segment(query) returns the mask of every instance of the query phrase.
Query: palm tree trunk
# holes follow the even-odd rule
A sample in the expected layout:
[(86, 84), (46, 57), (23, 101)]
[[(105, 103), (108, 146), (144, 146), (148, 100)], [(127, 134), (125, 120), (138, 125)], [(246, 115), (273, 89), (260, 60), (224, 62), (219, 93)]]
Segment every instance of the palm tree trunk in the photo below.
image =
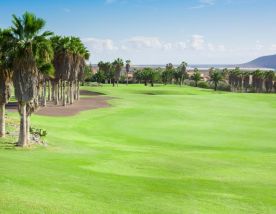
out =
[(48, 82), (48, 101), (51, 101), (51, 84), (49, 79)]
[(24, 102), (19, 102), (18, 104), (20, 116), (20, 130), (19, 135), (18, 146), (24, 147), (27, 146), (28, 142), (27, 135), (27, 120), (26, 103)]
[(55, 98), (54, 97), (55, 103), (55, 105), (59, 105), (59, 84), (60, 83), (56, 82), (54, 84), (54, 90), (55, 94), (54, 96)]
[(51, 93), (51, 101), (55, 101), (55, 82), (53, 81), (51, 81), (51, 90), (52, 88)]
[(77, 82), (77, 100), (81, 99), (80, 98), (80, 85), (78, 81)]
[(0, 137), (5, 137), (5, 104), (3, 103), (1, 103), (0, 108)]
[(63, 83), (62, 79), (59, 83), (58, 92), (59, 100), (63, 100)]
[(63, 81), (62, 88), (62, 94), (63, 106), (66, 106), (66, 90), (65, 92), (66, 85), (65, 81)]
[(126, 77), (126, 81), (128, 86), (128, 80), (129, 82), (128, 77), (128, 72)]
[(47, 86), (46, 81), (45, 79), (43, 82), (43, 104), (42, 104), (45, 108), (46, 104), (46, 95), (47, 89), (46, 86), (47, 88), (46, 84)]
[(27, 144), (30, 140), (30, 114), (29, 116), (27, 112), (26, 121), (26, 134)]
[(70, 93), (69, 84), (67, 81), (66, 87), (67, 85), (66, 90), (66, 95), (67, 97), (66, 101), (69, 105), (70, 99)]
[(73, 104), (73, 98), (74, 100), (73, 93), (73, 82), (70, 81), (69, 86), (69, 94), (70, 92), (69, 103), (72, 104)]

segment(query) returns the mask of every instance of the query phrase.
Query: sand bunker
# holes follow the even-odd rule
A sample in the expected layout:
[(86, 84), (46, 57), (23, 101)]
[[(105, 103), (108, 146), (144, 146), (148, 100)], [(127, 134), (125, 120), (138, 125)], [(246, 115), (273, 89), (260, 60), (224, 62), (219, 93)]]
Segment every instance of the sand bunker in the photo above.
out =
[[(95, 92), (81, 90), (81, 95), (86, 96), (92, 96), (90, 97), (84, 97), (77, 101), (71, 105), (68, 105), (65, 107), (61, 105), (54, 105), (54, 103), (50, 102), (48, 102), (46, 107), (42, 107), (37, 111), (34, 113), (38, 115), (51, 116), (72, 116), (77, 114), (82, 111), (94, 109), (110, 107), (110, 105), (107, 101), (113, 98), (105, 96), (102, 96), (103, 94)], [(12, 108), (9, 108), (9, 105), (7, 105), (8, 110), (9, 109), (17, 109), (13, 107), (15, 106), (14, 105), (10, 106)]]

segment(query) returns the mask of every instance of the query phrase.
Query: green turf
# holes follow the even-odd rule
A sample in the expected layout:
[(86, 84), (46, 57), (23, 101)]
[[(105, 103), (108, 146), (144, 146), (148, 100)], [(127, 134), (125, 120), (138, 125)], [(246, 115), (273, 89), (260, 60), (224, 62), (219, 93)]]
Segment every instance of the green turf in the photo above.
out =
[[(48, 130), (47, 140), (49, 144), (48, 148), (40, 147), (31, 149), (0, 149), (0, 213), (120, 213), (162, 213), (166, 214), (175, 213), (251, 213), (276, 213), (276, 95), (226, 93), (188, 87), (168, 86), (158, 86), (154, 88), (130, 85), (113, 88), (109, 86), (86, 88), (85, 89), (101, 92), (116, 99), (110, 100), (113, 107), (83, 112), (74, 117), (58, 118), (38, 116), (32, 116), (32, 125)], [(10, 113), (8, 117), (17, 118), (17, 113)]]

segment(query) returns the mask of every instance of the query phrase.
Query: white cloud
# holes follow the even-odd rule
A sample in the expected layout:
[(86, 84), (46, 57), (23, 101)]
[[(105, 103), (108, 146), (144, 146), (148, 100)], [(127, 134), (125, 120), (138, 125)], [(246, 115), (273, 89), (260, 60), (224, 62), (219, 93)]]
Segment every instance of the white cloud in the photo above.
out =
[(218, 45), (218, 50), (221, 51), (225, 51), (226, 49), (224, 45)]
[(83, 41), (93, 52), (116, 51), (147, 51), (151, 50), (166, 51), (186, 51), (184, 50), (195, 51), (225, 51), (225, 45), (216, 45), (212, 43), (206, 43), (204, 36), (200, 35), (192, 35), (191, 38), (185, 41), (163, 41), (157, 37), (153, 37), (137, 36), (127, 39), (119, 41), (114, 41), (110, 39), (88, 38), (84, 38)]
[(204, 45), (205, 41), (203, 36), (201, 35), (194, 35), (193, 34), (192, 39), (190, 43), (191, 48), (195, 50), (200, 50), (204, 49)]
[(276, 51), (276, 44), (272, 44), (270, 48), (270, 50), (275, 51)]
[[(226, 49), (224, 45), (213, 42), (207, 41), (204, 36), (195, 34), (181, 41), (165, 41), (158, 37), (137, 36), (121, 40), (117, 40), (97, 38), (84, 38), (82, 40), (91, 52), (91, 60), (95, 63), (101, 60), (111, 61), (118, 57), (129, 58), (135, 63), (142, 64), (174, 62), (175, 63), (184, 59), (191, 62), (207, 63), (201, 59), (208, 59), (209, 64), (216, 59), (220, 59), (229, 57), (229, 55), (236, 56), (238, 51), (231, 51), (231, 49)], [(240, 51), (242, 54), (247, 53), (244, 51)]]
[(255, 45), (255, 49), (258, 50), (260, 50), (264, 48), (264, 45), (262, 44), (261, 43), (259, 40), (257, 40)]
[(101, 52), (106, 51), (111, 51), (118, 50), (118, 47), (114, 45), (114, 44), (113, 40), (109, 39), (104, 39), (90, 38), (87, 38), (83, 39), (83, 41), (88, 47), (89, 48), (93, 51), (97, 51)]
[(208, 43), (207, 46), (210, 51), (215, 51), (215, 47), (212, 43)]
[(159, 38), (157, 37), (150, 37), (136, 36), (138, 37), (133, 37), (127, 40), (127, 43), (131, 46), (135, 48), (141, 49), (148, 48), (162, 48), (162, 44)]
[(177, 42), (176, 44), (176, 48), (181, 49), (182, 50), (187, 48), (187, 46), (185, 42)]

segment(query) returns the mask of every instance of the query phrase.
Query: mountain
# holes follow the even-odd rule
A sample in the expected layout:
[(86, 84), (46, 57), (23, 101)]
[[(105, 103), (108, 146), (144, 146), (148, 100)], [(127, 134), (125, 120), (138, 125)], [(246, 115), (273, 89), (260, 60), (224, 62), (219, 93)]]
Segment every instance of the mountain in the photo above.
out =
[(260, 57), (254, 60), (247, 63), (246, 63), (239, 65), (239, 67), (256, 68), (267, 68), (276, 69), (276, 55), (268, 55), (270, 56), (266, 56)]

